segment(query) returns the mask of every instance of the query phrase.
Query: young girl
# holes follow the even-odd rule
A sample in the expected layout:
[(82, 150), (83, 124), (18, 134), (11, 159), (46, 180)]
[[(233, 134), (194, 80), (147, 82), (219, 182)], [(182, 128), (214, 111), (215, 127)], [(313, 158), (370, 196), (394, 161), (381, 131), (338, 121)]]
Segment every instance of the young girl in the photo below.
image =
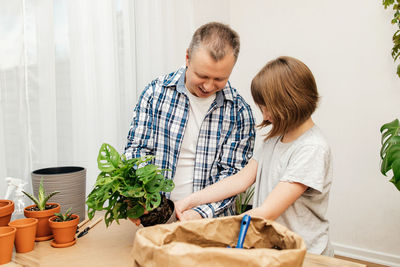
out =
[(311, 117), (316, 108), (319, 96), (314, 78), (308, 67), (299, 60), (289, 57), (280, 57), (266, 64), (252, 81), (251, 90), (254, 101), (261, 109), (263, 117), (262, 127), (272, 124), (272, 129), (267, 135), (262, 145), (249, 162), (240, 172), (202, 190), (198, 191), (175, 203), (178, 215), (184, 221), (186, 213), (196, 212), (192, 208), (202, 204), (219, 201), (243, 192), (255, 182), (255, 192), (253, 202), (253, 208), (247, 214), (277, 221), (303, 237), (310, 253), (334, 256), (329, 240), (329, 223), (325, 216), (328, 204), (328, 198), (332, 180), (330, 148), (320, 129), (315, 125)]

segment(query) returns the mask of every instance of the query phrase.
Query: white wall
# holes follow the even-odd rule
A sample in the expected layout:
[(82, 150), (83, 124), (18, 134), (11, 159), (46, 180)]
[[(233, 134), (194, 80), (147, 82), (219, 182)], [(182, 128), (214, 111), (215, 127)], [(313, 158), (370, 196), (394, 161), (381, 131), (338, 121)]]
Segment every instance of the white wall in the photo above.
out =
[(288, 55), (298, 58), (307, 64), (314, 73), (321, 97), (320, 106), (314, 116), (315, 121), (324, 131), (331, 144), (334, 157), (334, 182), (331, 190), (329, 214), (331, 225), (331, 238), (336, 247), (337, 253), (367, 258), (371, 257), (395, 265), (400, 263), (400, 192), (379, 172), (380, 126), (384, 123), (400, 117), (400, 78), (395, 76), (395, 65), (390, 55), (392, 45), (391, 38), (396, 28), (389, 23), (393, 13), (383, 8), (380, 1), (323, 1), (319, 0), (287, 1), (236, 1), (230, 1), (230, 24), (241, 36), (242, 49), (231, 79), (232, 83), (251, 104), (259, 123), (262, 116), (251, 99), (250, 88), (251, 79), (267, 61), (281, 55)]

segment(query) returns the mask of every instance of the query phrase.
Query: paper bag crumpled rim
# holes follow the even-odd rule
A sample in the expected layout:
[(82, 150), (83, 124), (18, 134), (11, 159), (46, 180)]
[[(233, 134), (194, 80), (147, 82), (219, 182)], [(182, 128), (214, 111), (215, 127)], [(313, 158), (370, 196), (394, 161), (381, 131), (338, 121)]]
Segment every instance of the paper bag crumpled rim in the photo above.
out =
[[(227, 248), (228, 245), (234, 248), (239, 233), (242, 216), (232, 216), (220, 218), (196, 220), (155, 226), (139, 229), (136, 234), (131, 254), (136, 266), (232, 266), (301, 266), (306, 252), (306, 246), (304, 240), (298, 235), (276, 222), (259, 218), (252, 218), (249, 226), (244, 244), (244, 249)], [(275, 246), (283, 250), (271, 249)]]

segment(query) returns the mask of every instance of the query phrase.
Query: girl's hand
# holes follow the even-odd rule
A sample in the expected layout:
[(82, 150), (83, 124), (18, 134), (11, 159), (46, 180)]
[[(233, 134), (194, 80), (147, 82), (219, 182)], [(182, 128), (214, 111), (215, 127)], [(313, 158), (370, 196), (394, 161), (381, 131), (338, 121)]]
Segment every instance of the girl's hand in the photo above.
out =
[(202, 217), (199, 213), (194, 210), (190, 209), (191, 210), (187, 210), (180, 214), (180, 217), (176, 216), (178, 217), (180, 221), (186, 221), (191, 220), (202, 219)]
[(185, 197), (185, 198), (178, 201), (174, 202), (175, 208), (177, 211), (177, 215), (179, 211), (179, 213), (180, 215), (187, 210), (190, 210), (188, 209), (192, 208), (190, 204), (189, 197)]
[(191, 209), (192, 207), (190, 195), (181, 200), (177, 201), (173, 204), (175, 204), (176, 217), (181, 221), (184, 221), (197, 219), (201, 219), (202, 217), (199, 213)]
[(177, 206), (175, 202), (175, 210), (176, 218), (180, 221), (182, 221), (183, 214), (181, 213), (183, 213)]

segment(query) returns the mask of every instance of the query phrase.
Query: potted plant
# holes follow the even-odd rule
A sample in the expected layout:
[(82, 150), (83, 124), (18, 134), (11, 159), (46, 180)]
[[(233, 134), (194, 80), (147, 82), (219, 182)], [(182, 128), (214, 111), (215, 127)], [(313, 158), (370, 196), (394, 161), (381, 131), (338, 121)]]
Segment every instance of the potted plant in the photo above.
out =
[(86, 202), (88, 206), (88, 216), (91, 220), (97, 211), (105, 210), (105, 222), (108, 227), (114, 220), (118, 223), (118, 219), (125, 219), (129, 218), (134, 219), (140, 218), (142, 225), (146, 226), (169, 222), (170, 218), (175, 219), (175, 214), (174, 205), (172, 201), (166, 199), (160, 192), (170, 192), (174, 189), (174, 184), (172, 180), (165, 179), (162, 174), (162, 170), (150, 163), (154, 156), (147, 156), (140, 158), (126, 159), (125, 155), (120, 155), (111, 145), (104, 143), (100, 148), (97, 160), (99, 169), (101, 172), (98, 176), (94, 188), (89, 195)]
[(38, 219), (36, 235), (35, 241), (43, 241), (51, 239), (53, 236), (50, 228), (48, 223), (48, 219), (56, 213), (60, 211), (60, 205), (57, 203), (46, 203), (50, 198), (60, 191), (55, 191), (46, 196), (46, 194), (43, 185), (43, 179), (42, 179), (39, 186), (38, 192), (38, 196), (37, 198), (30, 194), (24, 191), (22, 191), (25, 195), (29, 197), (35, 204), (25, 207), (24, 212), (25, 217), (30, 218), (34, 218)]
[(253, 197), (255, 188), (253, 187), (251, 187), (246, 190), (246, 191), (241, 193), (237, 195), (235, 201), (235, 205), (236, 215), (239, 215), (243, 213), (252, 208), (252, 205), (249, 204)]
[(389, 171), (392, 170), (393, 176), (390, 181), (394, 184), (400, 192), (400, 124), (398, 119), (396, 119), (391, 122), (385, 124), (381, 127), (380, 131), (382, 135), (381, 140), (381, 146), (380, 156), (382, 160), (381, 165), (381, 173), (386, 176)]
[(71, 213), (71, 208), (69, 208), (64, 214), (60, 213), (54, 213), (56, 214), (49, 219), (49, 225), (53, 233), (54, 239), (51, 243), (52, 246), (58, 248), (71, 246), (76, 243), (75, 233), (76, 235), (77, 226), (79, 222), (79, 216)]
[(14, 202), (10, 200), (5, 199), (1, 199), (0, 202), (0, 227), (3, 226), (7, 226), (11, 218), (11, 216), (14, 210)]

